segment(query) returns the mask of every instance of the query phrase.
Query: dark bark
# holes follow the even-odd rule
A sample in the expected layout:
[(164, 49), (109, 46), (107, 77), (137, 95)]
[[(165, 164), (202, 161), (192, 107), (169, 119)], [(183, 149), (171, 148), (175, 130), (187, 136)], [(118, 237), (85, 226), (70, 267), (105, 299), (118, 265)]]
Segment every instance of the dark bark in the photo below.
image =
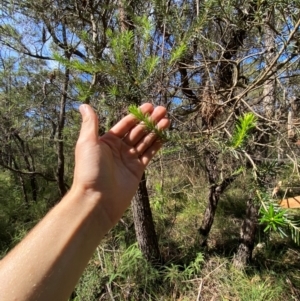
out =
[(6, 46), (19, 53), (23, 53), (23, 54), (37, 59), (46, 60), (54, 60), (54, 59), (50, 57), (37, 54), (37, 53), (35, 54), (30, 51), (23, 45), (21, 45), (23, 48), (23, 52), (22, 50), (17, 48), (5, 41), (1, 40), (1, 38), (0, 37), (0, 41)]
[(217, 184), (219, 177), (219, 172), (217, 168), (217, 159), (218, 153), (211, 151), (206, 151), (205, 156), (205, 165), (208, 178), (210, 186), (209, 193), (208, 202), (199, 232), (201, 236), (201, 245), (205, 245), (207, 237), (208, 236), (212, 226), (217, 207), (220, 197), (227, 187), (233, 182), (237, 175), (233, 175), (225, 179), (219, 184)]
[[(67, 190), (64, 180), (65, 172), (64, 167), (65, 169), (64, 152), (64, 139), (63, 132), (65, 124), (66, 105), (68, 97), (68, 91), (70, 76), (70, 69), (67, 67), (65, 67), (65, 73), (60, 102), (60, 109), (58, 121), (57, 126), (57, 156), (58, 162), (57, 160), (56, 178), (61, 198), (66, 194)], [(66, 59), (69, 61), (73, 53), (70, 48), (67, 47), (68, 43), (67, 38), (67, 31), (65, 26), (63, 23), (62, 28), (62, 36), (63, 44), (68, 48), (64, 54)]]
[[(34, 171), (26, 171), (18, 169), (11, 167), (10, 166), (3, 163), (3, 160), (0, 161), (0, 166), (13, 172), (14, 173), (22, 175), (33, 176), (40, 176), (46, 180), (51, 182), (55, 182), (56, 180), (57, 179), (47, 176), (47, 175), (40, 172)], [(2, 155), (3, 154), (0, 150), (0, 154)], [(11, 156), (11, 160), (13, 159)]]
[(240, 236), (240, 244), (238, 248), (237, 252), (233, 260), (234, 265), (238, 268), (244, 268), (248, 264), (252, 257), (252, 253), (254, 246), (255, 237), (257, 229), (257, 225), (258, 213), (259, 208), (252, 198), (250, 198), (247, 203), (246, 215), (242, 225)]
[(19, 135), (17, 131), (13, 131), (12, 136), (14, 137), (17, 144), (24, 160), (26, 167), (29, 172), (30, 185), (31, 187), (32, 197), (33, 201), (37, 201), (37, 191), (38, 191), (37, 187), (37, 183), (36, 179), (34, 162), (33, 158), (31, 155), (29, 148), (27, 144)]
[(199, 229), (200, 234), (204, 237), (207, 237), (209, 233), (214, 220), (214, 218), (218, 203), (220, 196), (219, 190), (218, 192), (217, 190), (218, 186), (214, 186), (216, 185), (210, 187), (209, 193), (208, 202), (204, 215), (201, 226)]
[[(247, 23), (249, 24), (253, 21), (255, 17), (255, 13), (257, 9), (257, 5), (255, 1), (250, 1), (247, 14), (238, 7), (236, 8), (238, 12), (242, 24), (241, 28), (231, 30), (227, 36), (230, 37), (226, 40), (222, 39), (225, 51), (223, 53), (221, 61), (217, 71), (217, 83), (218, 89), (222, 89), (232, 87), (233, 83), (233, 64), (229, 61), (235, 57), (240, 47), (242, 47), (245, 39), (247, 38), (247, 33), (248, 27)], [(221, 35), (224, 35), (221, 22), (219, 22), (223, 20), (216, 19), (217, 22), (220, 28)]]
[(63, 133), (65, 122), (65, 111), (67, 99), (67, 93), (69, 81), (69, 68), (65, 68), (65, 76), (62, 93), (60, 105), (60, 111), (58, 124), (57, 129), (57, 157), (58, 161), (57, 164), (56, 177), (59, 190), (61, 196), (64, 196), (67, 191), (66, 186), (64, 180), (64, 148)]
[[(259, 208), (253, 201), (252, 197), (250, 197), (247, 203), (246, 215), (241, 230), (241, 241), (237, 253), (234, 258), (233, 262), (236, 267), (241, 268), (245, 267), (252, 257), (258, 220), (258, 214)], [(263, 108), (264, 106), (264, 115), (269, 119), (274, 118), (276, 98), (275, 100), (276, 82), (275, 78), (271, 78), (265, 82), (263, 91), (264, 101)], [(270, 132), (267, 125), (264, 125), (264, 130), (257, 138), (258, 145), (255, 147), (254, 152), (259, 160), (254, 159), (255, 165), (260, 166), (263, 159), (268, 158), (268, 145), (271, 139)], [(272, 61), (275, 44), (274, 39), (275, 39), (274, 34), (272, 29), (267, 26), (265, 28), (265, 44), (268, 51), (266, 58), (266, 65), (269, 66), (271, 61)], [(262, 188), (269, 182), (267, 174), (263, 175), (258, 175), (257, 185)], [(270, 22), (274, 25), (274, 13), (272, 10), (268, 17)]]
[[(217, 71), (217, 90), (222, 89), (227, 89), (228, 87), (232, 87), (234, 78), (233, 77), (234, 73), (232, 63), (229, 61), (234, 58), (247, 36), (246, 23), (253, 20), (257, 8), (255, 2), (250, 2), (248, 15), (238, 8), (237, 8), (241, 19), (244, 23), (244, 28), (234, 29), (226, 36), (230, 37), (226, 40), (222, 40), (225, 49)], [(205, 244), (213, 223), (216, 210), (221, 195), (224, 191), (234, 180), (236, 176), (231, 176), (226, 179), (220, 184), (218, 184), (219, 176), (219, 172), (217, 166), (217, 161), (218, 153), (214, 152), (206, 151), (205, 156), (205, 163), (210, 187), (207, 207), (205, 211), (201, 226), (199, 230), (201, 236), (201, 244)], [(223, 35), (222, 20), (217, 20), (222, 35)], [(214, 120), (218, 114), (217, 114), (209, 119), (209, 124), (213, 124)], [(207, 120), (204, 124), (208, 124)]]
[[(132, 202), (132, 207), (134, 223), (137, 241), (140, 249), (146, 259), (154, 265), (159, 265), (161, 258), (158, 245), (158, 241), (154, 225), (146, 183), (146, 177), (144, 172), (138, 187), (136, 194)], [(131, 17), (134, 13), (135, 5), (134, 1), (126, 3), (126, 1), (120, 0), (119, 3), (119, 19), (121, 27), (121, 31), (129, 30), (134, 32), (135, 27), (133, 25), (133, 21)], [(132, 65), (125, 55), (125, 65), (129, 76), (128, 77), (129, 83), (132, 88), (134, 92), (135, 79), (132, 75)], [(136, 94), (134, 95), (127, 95), (126, 98), (127, 101), (136, 105), (140, 105), (140, 97)], [(134, 53), (134, 48), (131, 49)]]
[[(62, 42), (55, 33), (54, 29), (51, 25), (49, 21), (50, 20), (44, 19), (45, 24), (55, 44), (65, 51), (73, 54), (78, 56), (79, 57), (84, 60), (86, 60), (86, 56), (80, 51), (77, 49), (71, 49), (71, 46), (66, 42), (66, 38), (65, 40), (64, 37)], [(64, 26), (64, 25), (65, 24), (61, 25)]]
[(150, 205), (148, 193), (146, 185), (146, 178), (144, 173), (140, 182), (138, 189), (134, 198), (132, 202), (132, 207), (135, 229), (138, 244), (145, 258), (154, 265), (158, 265), (160, 263), (161, 259), (160, 253), (158, 245), (158, 241), (155, 229), (151, 210)]
[[(18, 176), (22, 189), (24, 201), (25, 204), (28, 204), (28, 200), (26, 188), (24, 180), (22, 176), (22, 174), (18, 174)], [(18, 169), (19, 169), (19, 168), (15, 160), (13, 159), (12, 158), (15, 168)]]
[(199, 103), (199, 99), (195, 94), (189, 84), (189, 79), (187, 71), (187, 64), (184, 60), (179, 63), (179, 70), (178, 68), (181, 78), (181, 89), (184, 95), (194, 103), (196, 104)]
[(205, 166), (208, 179), (210, 186), (209, 192), (208, 203), (204, 215), (201, 226), (199, 229), (199, 233), (202, 235), (200, 244), (204, 245), (206, 243), (206, 239), (212, 226), (220, 195), (220, 191), (217, 188), (216, 182), (219, 174), (217, 167), (217, 159), (218, 153), (207, 150), (205, 152)]

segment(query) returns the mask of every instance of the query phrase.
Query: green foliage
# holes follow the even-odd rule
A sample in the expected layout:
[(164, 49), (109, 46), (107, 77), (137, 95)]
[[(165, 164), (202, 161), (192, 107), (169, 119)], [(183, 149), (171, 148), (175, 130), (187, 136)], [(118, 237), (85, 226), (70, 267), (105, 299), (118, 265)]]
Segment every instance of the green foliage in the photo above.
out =
[(286, 218), (285, 220), (286, 211), (277, 207), (276, 210), (273, 204), (271, 204), (267, 207), (263, 202), (263, 207), (261, 208), (260, 213), (262, 217), (258, 220), (261, 224), (265, 224), (264, 232), (272, 231), (277, 232), (279, 232), (281, 235), (286, 236), (285, 232), (283, 231), (283, 227), (287, 226), (286, 225)]
[(284, 209), (279, 206), (269, 202), (266, 205), (266, 200), (264, 200), (261, 194), (258, 191), (257, 193), (262, 206), (259, 213), (261, 217), (259, 219), (260, 224), (265, 225), (264, 232), (268, 233), (272, 232), (279, 233), (283, 237), (288, 237), (288, 230), (292, 239), (296, 244), (300, 245), (300, 223), (293, 220), (293, 216), (291, 215), (289, 211)]
[(292, 240), (297, 244), (300, 245), (300, 221), (295, 221), (290, 218), (286, 218), (286, 221), (285, 221), (289, 230), (290, 230)]
[(63, 65), (78, 71), (85, 72), (91, 74), (95, 73), (96, 72), (102, 71), (105, 67), (104, 67), (102, 62), (100, 63), (84, 62), (77, 59), (75, 59), (71, 61), (67, 59), (63, 56), (58, 53), (53, 53), (53, 57), (55, 60)]
[(146, 76), (150, 77), (155, 70), (159, 62), (159, 57), (157, 56), (149, 56), (149, 57), (145, 59), (144, 64), (144, 69), (146, 73)]
[(135, 18), (134, 18), (137, 25), (137, 27), (138, 35), (141, 36), (143, 43), (144, 41), (145, 47), (147, 47), (147, 42), (148, 44), (151, 38), (151, 34), (154, 28), (153, 24), (151, 22), (147, 16), (135, 16)]
[(177, 47), (172, 50), (170, 59), (169, 64), (171, 65), (178, 61), (181, 57), (182, 58), (187, 50), (187, 45), (183, 42), (177, 46)]
[[(122, 245), (121, 245), (119, 250), (111, 251), (107, 251), (99, 246), (94, 258), (88, 267), (76, 288), (76, 292), (77, 296), (89, 301), (95, 300), (95, 298), (104, 287), (112, 289), (114, 287), (114, 293), (117, 293), (123, 296), (128, 294), (128, 289), (131, 293), (131, 298), (138, 299), (141, 294), (144, 295), (152, 294), (155, 286), (155, 282), (160, 278), (159, 271), (153, 268), (143, 257), (136, 243), (126, 248)], [(125, 300), (124, 296), (121, 300)]]
[(108, 37), (110, 37), (110, 42), (113, 56), (117, 65), (122, 65), (126, 64), (126, 60), (130, 60), (129, 61), (133, 60), (134, 53), (132, 51), (134, 43), (134, 33), (130, 30), (124, 30), (124, 31), (117, 34), (113, 34), (112, 30), (108, 30), (107, 33)]
[(204, 261), (204, 258), (202, 253), (198, 253), (195, 259), (188, 264), (183, 266), (174, 264), (165, 267), (164, 276), (165, 281), (168, 281), (170, 285), (175, 283), (182, 286), (184, 284), (181, 282), (189, 280), (196, 276), (200, 274), (202, 265)]
[(234, 134), (233, 132), (231, 143), (230, 141), (230, 146), (234, 148), (234, 149), (241, 148), (246, 142), (250, 132), (253, 128), (255, 128), (257, 120), (256, 116), (252, 113), (249, 112), (239, 117), (235, 127)]
[(225, 283), (222, 285), (227, 285), (228, 293), (222, 293), (223, 299), (221, 300), (230, 300), (232, 295), (237, 296), (232, 300), (251, 301), (276, 301), (282, 300), (284, 291), (284, 280), (277, 276), (273, 278), (266, 276), (264, 278), (262, 274), (256, 273), (249, 276), (245, 273), (240, 272), (234, 269), (230, 269), (227, 273), (227, 276), (225, 271), (222, 271), (222, 274), (226, 280), (220, 281)]
[(168, 136), (167, 132), (162, 130), (158, 129), (155, 122), (149, 118), (149, 115), (143, 113), (140, 109), (140, 108), (134, 105), (130, 105), (128, 109), (128, 110), (137, 120), (143, 124), (148, 132), (152, 132), (159, 137), (162, 141), (166, 141), (168, 140)]

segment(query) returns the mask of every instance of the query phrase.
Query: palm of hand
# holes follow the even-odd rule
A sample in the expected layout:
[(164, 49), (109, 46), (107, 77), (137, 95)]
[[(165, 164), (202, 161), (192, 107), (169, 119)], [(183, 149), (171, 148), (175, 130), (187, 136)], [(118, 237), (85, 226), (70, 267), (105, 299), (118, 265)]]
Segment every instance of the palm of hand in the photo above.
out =
[[(149, 162), (162, 145), (155, 135), (147, 133), (142, 125), (137, 124), (135, 118), (131, 115), (126, 116), (107, 133), (99, 138), (98, 135), (98, 120), (91, 108), (87, 106), (87, 110), (83, 115), (83, 126), (77, 143), (75, 155), (76, 161), (74, 180), (75, 185), (82, 186), (85, 191), (97, 192), (101, 194), (103, 201), (103, 206), (111, 221), (114, 223), (120, 218), (124, 211), (129, 205), (132, 198), (138, 186), (141, 176)], [(144, 113), (151, 114), (151, 118), (156, 121), (160, 128), (165, 128), (169, 125), (169, 121), (164, 117), (166, 112), (163, 107), (159, 107), (154, 110), (151, 104), (146, 104), (141, 107)]]

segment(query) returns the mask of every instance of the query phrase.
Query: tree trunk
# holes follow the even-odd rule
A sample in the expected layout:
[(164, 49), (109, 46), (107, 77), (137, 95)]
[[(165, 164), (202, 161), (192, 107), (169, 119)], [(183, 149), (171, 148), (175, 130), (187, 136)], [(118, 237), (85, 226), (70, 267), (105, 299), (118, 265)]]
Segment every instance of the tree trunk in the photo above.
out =
[[(207, 205), (199, 232), (201, 236), (200, 241), (201, 246), (205, 244), (213, 223), (215, 214), (220, 197), (224, 191), (234, 180), (236, 176), (231, 176), (226, 179), (219, 185), (217, 184), (219, 180), (219, 172), (217, 166), (218, 153), (216, 152), (206, 150), (205, 155), (205, 164), (210, 186), (208, 201), (208, 205)], [(223, 59), (220, 63), (217, 73), (217, 90), (223, 89), (227, 89), (233, 85), (234, 77), (233, 67), (230, 61), (236, 54), (239, 49), (242, 45), (247, 36), (247, 32), (243, 29), (232, 30), (231, 36), (225, 44), (225, 50), (223, 54)], [(215, 97), (210, 92), (209, 88), (210, 82), (206, 81), (203, 97), (206, 100), (202, 106), (202, 123), (209, 127), (213, 125), (215, 118), (219, 115), (218, 106), (214, 106), (218, 101), (214, 99)], [(249, 15), (240, 11), (241, 18), (245, 21), (252, 19)], [(251, 2), (251, 11), (255, 5)], [(226, 98), (221, 100), (226, 102)]]
[[(276, 65), (269, 71), (274, 74), (265, 82), (263, 92), (263, 102), (265, 114), (267, 118), (272, 120), (274, 117), (276, 101), (275, 93), (276, 89)], [(276, 49), (274, 31), (269, 27), (271, 26), (266, 26), (264, 35), (265, 45), (266, 50), (265, 61), (267, 68), (271, 63), (274, 57), (274, 54)], [(274, 14), (274, 10), (267, 15), (267, 22), (273, 26), (275, 25)]]
[[(146, 259), (154, 265), (159, 265), (161, 261), (160, 250), (159, 252), (158, 241), (153, 221), (146, 182), (146, 177), (144, 172), (138, 188), (138, 189), (132, 203), (133, 217), (137, 241), (140, 249)], [(121, 31), (129, 30), (134, 32), (133, 20), (130, 19), (135, 8), (134, 1), (126, 3), (124, 0), (119, 0), (119, 18), (121, 26)], [(133, 95), (128, 97), (127, 101), (136, 105), (140, 105), (140, 99), (137, 95)], [(126, 58), (125, 63), (129, 75), (132, 75), (132, 66)], [(131, 81), (130, 85), (134, 88), (134, 78), (130, 77)], [(131, 10), (131, 15), (127, 12)], [(135, 48), (131, 48), (133, 53)]]
[[(22, 189), (23, 196), (24, 200), (24, 204), (27, 206), (29, 202), (28, 201), (27, 193), (26, 189), (25, 182), (22, 175), (20, 173), (18, 176)], [(15, 168), (18, 170), (19, 170), (19, 167), (16, 161), (16, 159), (15, 161), (13, 157), (12, 159), (13, 163)]]
[(158, 241), (154, 226), (152, 214), (150, 206), (148, 193), (146, 185), (146, 178), (144, 172), (138, 188), (138, 189), (134, 198), (132, 202), (132, 207), (135, 229), (137, 239), (139, 247), (143, 254), (146, 259), (154, 265), (159, 265), (161, 258), (159, 249), (158, 245)]
[(201, 236), (200, 243), (202, 246), (206, 244), (206, 241), (212, 226), (214, 219), (218, 203), (221, 195), (229, 185), (233, 182), (237, 175), (233, 175), (224, 179), (218, 186), (217, 182), (219, 178), (219, 172), (217, 168), (217, 160), (218, 154), (214, 152), (210, 151), (206, 151), (205, 156), (205, 165), (208, 178), (210, 186), (209, 192), (208, 203), (204, 215), (201, 226), (199, 229), (199, 232)]
[[(29, 172), (35, 172), (35, 167), (33, 158), (31, 155), (30, 150), (27, 143), (21, 138), (19, 134), (15, 131), (12, 136), (17, 139), (15, 140), (18, 141), (18, 146), (21, 153), (25, 162), (26, 167)], [(37, 200), (37, 195), (38, 189), (37, 182), (35, 174), (32, 174), (29, 176), (32, 195), (32, 199), (35, 203)]]
[(295, 132), (296, 127), (294, 125), (294, 116), (297, 116), (296, 111), (297, 113), (296, 97), (291, 97), (290, 102), (290, 107), (288, 111), (288, 116), (287, 121), (288, 121), (287, 125), (287, 129), (288, 139), (292, 140), (293, 141), (296, 137), (296, 130)]
[(242, 269), (248, 264), (252, 257), (252, 252), (254, 247), (254, 243), (256, 234), (257, 226), (258, 212), (259, 208), (254, 202), (252, 198), (250, 198), (247, 203), (246, 215), (242, 225), (240, 236), (240, 244), (237, 252), (233, 259), (233, 263), (237, 268)]
[[(253, 252), (256, 231), (256, 227), (258, 222), (258, 207), (250, 197), (249, 201), (247, 203), (246, 216), (241, 229), (241, 241), (236, 255), (233, 261), (235, 266), (239, 268), (243, 268), (252, 259), (252, 250)], [(275, 95), (276, 89), (276, 84), (275, 73), (264, 83), (263, 96), (264, 116), (271, 120), (274, 118), (275, 112), (276, 99)], [(268, 144), (270, 141), (270, 137), (268, 131), (264, 131), (258, 139), (258, 145), (255, 149), (256, 156), (260, 157), (261, 160), (254, 159), (257, 165), (261, 164), (268, 155)], [(265, 46), (267, 50), (266, 59), (266, 66), (270, 65), (274, 55), (275, 47), (275, 40), (273, 31), (268, 25), (265, 29)], [(268, 23), (274, 25), (274, 10), (267, 15)], [(263, 182), (258, 179), (258, 186), (264, 188), (267, 182), (265, 178)], [(269, 125), (264, 125), (266, 129)]]
[(206, 241), (206, 239), (211, 229), (214, 219), (215, 214), (219, 200), (220, 196), (220, 194), (217, 190), (218, 186), (211, 186), (209, 192), (208, 203), (206, 208), (205, 211), (201, 226), (199, 229), (199, 232), (202, 236), (203, 240), (200, 244), (204, 245)]
[(61, 197), (65, 195), (67, 191), (66, 186), (64, 180), (64, 169), (65, 165), (64, 158), (64, 140), (63, 133), (65, 122), (65, 110), (67, 98), (67, 93), (69, 82), (69, 72), (70, 74), (69, 68), (65, 68), (65, 75), (62, 92), (60, 104), (60, 110), (57, 131), (57, 161), (56, 178), (59, 190)]

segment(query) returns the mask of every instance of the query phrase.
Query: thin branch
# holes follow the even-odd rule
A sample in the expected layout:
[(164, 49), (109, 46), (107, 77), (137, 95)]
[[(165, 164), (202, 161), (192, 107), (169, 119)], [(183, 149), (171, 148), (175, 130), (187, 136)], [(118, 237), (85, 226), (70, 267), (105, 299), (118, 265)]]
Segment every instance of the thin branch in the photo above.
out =
[(32, 176), (33, 175), (37, 175), (43, 177), (45, 180), (54, 182), (57, 180), (54, 178), (50, 178), (43, 174), (44, 173), (34, 171), (34, 172), (19, 170), (13, 168), (4, 164), (1, 162), (0, 161), (0, 166), (2, 166), (2, 167), (11, 171), (15, 173), (26, 175)]
[(266, 76), (267, 78), (270, 76), (268, 76), (270, 72), (274, 67), (279, 58), (281, 57), (284, 51), (294, 37), (300, 25), (300, 19), (299, 19), (296, 24), (293, 30), (289, 36), (287, 40), (282, 47), (276, 56), (270, 64), (262, 74), (263, 75), (260, 75), (258, 79), (257, 79), (243, 91), (238, 95), (234, 98), (240, 99), (255, 87), (256, 85), (261, 84), (261, 82), (266, 80)]
[(18, 49), (10, 44), (2, 40), (1, 42), (6, 46), (17, 52), (20, 52), (31, 57), (38, 58), (36, 59), (49, 60), (55, 60), (52, 58), (47, 56), (37, 55), (39, 54), (34, 54), (28, 51), (22, 51)]

